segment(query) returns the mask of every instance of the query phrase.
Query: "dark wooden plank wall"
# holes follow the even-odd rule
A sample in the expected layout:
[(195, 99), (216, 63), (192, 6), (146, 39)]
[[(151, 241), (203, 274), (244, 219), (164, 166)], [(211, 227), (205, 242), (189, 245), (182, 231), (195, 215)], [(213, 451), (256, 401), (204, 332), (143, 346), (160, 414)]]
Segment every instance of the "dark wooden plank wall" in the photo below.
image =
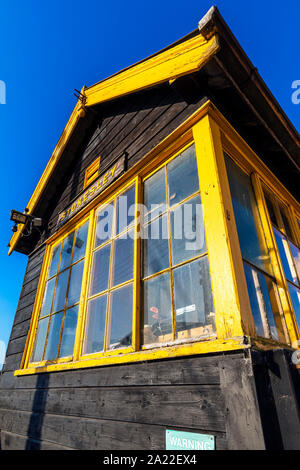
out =
[[(166, 428), (215, 434), (217, 449), (232, 448), (260, 448), (263, 442), (252, 374), (249, 362), (241, 353), (229, 356), (217, 355), (164, 360), (126, 365), (111, 366), (18, 377), (14, 377), (14, 370), (19, 368), (27, 336), (44, 254), (43, 236), (29, 259), (7, 351), (6, 361), (1, 375), (0, 390), (0, 424), (2, 448), (7, 449), (164, 449)], [(63, 187), (57, 188), (57, 195), (49, 211), (49, 230), (47, 236), (54, 232), (58, 214), (82, 190), (85, 169), (100, 153), (103, 165), (107, 165), (124, 151), (128, 151), (128, 162), (129, 168), (147, 153), (198, 108), (205, 99), (200, 92), (198, 98), (188, 104), (170, 87), (165, 85), (120, 100), (101, 110), (101, 117), (84, 142), (71, 171), (66, 175)], [(234, 420), (237, 399), (241, 425), (236, 434)], [(230, 387), (233, 377), (237, 384), (235, 388)], [(242, 423), (247, 423), (246, 427), (244, 436)]]

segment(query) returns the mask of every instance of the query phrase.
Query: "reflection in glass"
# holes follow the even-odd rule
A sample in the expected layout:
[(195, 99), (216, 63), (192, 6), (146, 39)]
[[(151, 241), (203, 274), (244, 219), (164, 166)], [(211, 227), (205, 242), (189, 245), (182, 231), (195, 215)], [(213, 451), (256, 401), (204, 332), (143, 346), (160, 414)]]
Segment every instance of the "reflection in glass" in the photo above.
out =
[(132, 283), (116, 290), (111, 293), (111, 320), (109, 344), (110, 344), (109, 349), (115, 349), (130, 346), (132, 342), (132, 317), (133, 313), (132, 309), (133, 293), (133, 288)]
[[(211, 335), (215, 333), (214, 318), (214, 307), (213, 302), (209, 268), (207, 255), (198, 260), (175, 269), (173, 272), (175, 304), (175, 314), (177, 338), (183, 338), (191, 336)], [(188, 335), (187, 330), (192, 330)]]
[(149, 220), (155, 217), (166, 210), (166, 199), (165, 176), (165, 169), (163, 168), (158, 171), (152, 176), (144, 182), (144, 204), (147, 209), (147, 214), (146, 218)]
[(288, 218), (286, 214), (286, 208), (280, 205), (280, 212), (282, 220), (284, 227), (285, 234), (292, 240), (293, 240), (293, 237), (292, 232)]
[(170, 274), (166, 273), (150, 279), (144, 282), (144, 296), (143, 319), (142, 334), (143, 344), (147, 344), (163, 342), (172, 340), (172, 310), (171, 303), (170, 280)]
[(299, 286), (300, 274), (300, 251), (298, 247), (296, 246), (291, 242), (289, 242), (290, 249), (291, 253), (294, 263), (295, 268), (297, 273), (298, 279), (296, 282)]
[(46, 284), (43, 300), (43, 301), (40, 313), (40, 317), (42, 317), (50, 314), (51, 310), (52, 300), (54, 291), (55, 283), (56, 278), (54, 278), (49, 281)]
[(288, 280), (297, 284), (298, 282), (297, 275), (291, 254), (289, 249), (289, 245), (287, 240), (274, 226), (273, 228), (275, 237), (277, 245), (285, 275)]
[(95, 252), (93, 256), (93, 260), (91, 280), (90, 289), (89, 295), (91, 296), (102, 291), (106, 290), (108, 287), (110, 258), (111, 244), (107, 244), (102, 248)]
[(59, 269), (59, 271), (61, 271), (66, 268), (71, 264), (71, 260), (73, 244), (74, 236), (74, 232), (72, 232), (64, 239), (63, 244)]
[(58, 351), (59, 340), (60, 338), (61, 324), (63, 316), (63, 312), (61, 312), (52, 316), (51, 317), (50, 322), (50, 326), (48, 336), (46, 349), (45, 353), (44, 360), (51, 360), (56, 359)]
[(300, 289), (290, 284), (288, 284), (289, 291), (293, 307), (296, 319), (298, 326), (299, 329), (300, 327)]
[(195, 148), (193, 145), (187, 149), (171, 161), (167, 166), (168, 187), (169, 193), (169, 202), (170, 206), (178, 203), (190, 195), (199, 190), (199, 184)]
[(278, 224), (275, 212), (274, 207), (272, 202), (267, 195), (268, 194), (265, 194), (265, 198), (269, 214), (272, 224), (278, 227), (279, 224)]
[(74, 263), (85, 256), (86, 244), (87, 237), (88, 231), (88, 222), (87, 222), (81, 226), (77, 231), (76, 233), (76, 237), (74, 247), (74, 251), (73, 256), (72, 263)]
[(61, 244), (60, 242), (58, 245), (53, 248), (52, 252), (50, 265), (48, 274), (48, 278), (54, 276), (57, 272), (60, 254)]
[(261, 222), (256, 202), (250, 179), (229, 157), (225, 156), (225, 160), (228, 174), (234, 212), (237, 228), (242, 256), (246, 260), (269, 274), (273, 275), (270, 258), (266, 243), (262, 229)]
[(196, 197), (182, 205), (178, 206), (175, 210), (171, 212), (172, 254), (172, 261), (173, 265), (177, 264), (194, 257), (206, 251), (206, 247), (203, 216), (200, 196), (196, 196)]
[(59, 275), (57, 279), (57, 283), (56, 287), (55, 294), (52, 311), (55, 312), (64, 309), (65, 302), (67, 289), (69, 273), (69, 269), (65, 271)]
[(282, 328), (282, 324), (280, 314), (279, 298), (277, 292), (275, 291), (276, 287), (272, 279), (251, 267), (246, 263), (244, 263), (245, 272), (249, 296), (252, 311), (257, 335), (263, 337), (284, 341), (284, 336)]
[(60, 347), (59, 357), (65, 357), (73, 355), (74, 344), (76, 331), (77, 321), (78, 309), (78, 305), (66, 311), (64, 322), (63, 329), (62, 337)]
[(97, 212), (97, 217), (95, 235), (95, 248), (111, 238), (112, 235), (113, 221), (114, 203), (110, 203), (105, 208)]
[(122, 238), (122, 237), (115, 239), (114, 246), (114, 250), (113, 277), (113, 286), (115, 286), (133, 278), (133, 269), (134, 247), (134, 239), (132, 238), (134, 235), (133, 231), (125, 233), (126, 237)]
[(169, 252), (168, 229), (168, 223), (167, 216), (165, 215), (148, 224), (144, 229), (145, 235), (143, 242), (144, 253), (143, 254), (143, 270), (144, 268), (143, 276), (146, 277), (169, 267)]
[(75, 303), (79, 302), (80, 298), (81, 288), (83, 269), (84, 265), (84, 261), (82, 261), (74, 265), (71, 269), (71, 273), (69, 287), (67, 305), (68, 306), (74, 305)]
[(88, 302), (87, 314), (84, 345), (83, 348), (84, 354), (88, 354), (98, 352), (104, 350), (104, 343), (105, 325), (106, 317), (107, 295), (103, 295), (94, 299), (93, 299)]
[(123, 232), (125, 229), (127, 227), (134, 222), (135, 215), (134, 211), (135, 199), (135, 185), (120, 195), (117, 199), (116, 203), (117, 211), (117, 234)]
[(39, 321), (36, 335), (35, 344), (34, 348), (32, 353), (30, 362), (39, 362), (42, 360), (46, 335), (48, 326), (49, 318), (46, 318)]

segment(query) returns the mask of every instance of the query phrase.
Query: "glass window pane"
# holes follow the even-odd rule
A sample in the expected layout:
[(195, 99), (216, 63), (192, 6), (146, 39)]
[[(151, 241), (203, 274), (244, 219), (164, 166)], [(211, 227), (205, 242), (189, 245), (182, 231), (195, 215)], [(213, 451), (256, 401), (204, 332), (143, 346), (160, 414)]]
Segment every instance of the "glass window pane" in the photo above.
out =
[[(289, 242), (289, 244), (290, 248), (294, 263), (295, 268), (297, 273), (298, 279), (299, 282), (300, 278), (300, 251), (298, 247), (293, 244), (294, 243)], [(297, 282), (298, 284), (300, 283), (298, 282)]]
[(71, 272), (69, 288), (68, 295), (67, 306), (69, 306), (73, 305), (78, 302), (79, 302), (80, 298), (81, 288), (83, 269), (84, 265), (84, 261), (81, 261), (75, 265), (71, 268)]
[(145, 227), (144, 232), (145, 236), (143, 242), (143, 276), (146, 277), (163, 270), (169, 267), (169, 251), (168, 228), (168, 220), (166, 215), (161, 217), (160, 217)]
[(83, 350), (83, 354), (88, 354), (98, 352), (104, 350), (104, 339), (105, 329), (106, 315), (107, 299), (107, 295), (104, 295), (91, 300), (88, 303), (86, 324), (85, 333), (85, 337)]
[(52, 316), (51, 315), (49, 332), (48, 336), (46, 349), (45, 353), (44, 360), (51, 360), (56, 359), (58, 351), (59, 340), (60, 338), (61, 325), (63, 316), (63, 312), (61, 312)]
[(193, 145), (187, 149), (171, 161), (167, 166), (168, 187), (169, 193), (169, 202), (170, 206), (178, 203), (190, 195), (199, 190), (199, 184), (195, 148)]
[(178, 206), (175, 210), (171, 212), (171, 229), (172, 235), (171, 239), (172, 243), (172, 261), (173, 265), (177, 264), (206, 252), (206, 246), (203, 217), (202, 206), (200, 196), (196, 196), (196, 197), (182, 205)]
[(132, 309), (133, 293), (133, 286), (131, 284), (116, 290), (111, 293), (111, 316), (110, 339), (109, 338), (110, 349), (115, 349), (130, 346), (132, 342), (132, 317), (133, 313)]
[(31, 357), (30, 362), (38, 362), (42, 361), (45, 342), (48, 326), (49, 318), (46, 318), (39, 321), (36, 336), (34, 348)]
[(295, 268), (287, 239), (275, 228), (273, 228), (276, 241), (282, 264), (286, 278), (292, 282), (298, 284), (297, 274)]
[(52, 252), (50, 265), (48, 274), (48, 278), (54, 276), (57, 272), (60, 254), (61, 244), (60, 242), (58, 245), (53, 248)]
[(244, 263), (245, 272), (249, 296), (253, 316), (257, 335), (263, 337), (284, 340), (280, 315), (280, 308), (278, 304), (278, 297), (274, 291), (275, 286), (273, 282), (269, 277), (264, 275), (248, 265), (249, 264)]
[(199, 336), (206, 335), (210, 336), (215, 333), (214, 314), (214, 309), (208, 259), (206, 255), (205, 257), (193, 262), (180, 267), (173, 271), (175, 306), (175, 314), (177, 338), (186, 338), (194, 336)]
[(112, 234), (113, 225), (113, 221), (114, 203), (110, 203), (104, 208), (97, 212), (97, 217), (95, 235), (95, 248), (111, 238)]
[(40, 313), (40, 317), (45, 316), (50, 314), (55, 284), (56, 278), (52, 279), (46, 283), (43, 301)]
[(146, 218), (149, 220), (155, 217), (160, 213), (165, 212), (166, 208), (166, 198), (165, 175), (165, 169), (163, 168), (158, 171), (152, 176), (144, 182), (144, 204), (147, 209), (147, 213)]
[(272, 224), (278, 227), (279, 224), (278, 223), (275, 212), (274, 207), (272, 202), (266, 194), (265, 195), (265, 196), (267, 207)]
[(90, 288), (89, 295), (91, 296), (95, 294), (105, 290), (108, 288), (109, 272), (110, 258), (111, 244), (108, 244), (94, 253), (93, 258), (92, 271)]
[(69, 273), (69, 269), (65, 271), (59, 275), (57, 279), (57, 283), (56, 287), (55, 294), (52, 311), (55, 312), (64, 309), (66, 297)]
[(296, 287), (291, 285), (288, 282), (288, 286), (292, 303), (296, 319), (298, 326), (299, 331), (300, 329), (300, 289)]
[(132, 237), (134, 236), (134, 232), (132, 231), (130, 232), (126, 232), (126, 237), (121, 237), (116, 239), (114, 243), (114, 255), (113, 278), (113, 286), (115, 286), (133, 278), (133, 268), (134, 246), (134, 241)]
[(116, 202), (117, 212), (117, 234), (125, 230), (127, 226), (128, 226), (134, 222), (135, 214), (134, 205), (135, 207), (135, 185), (125, 192), (118, 197)]
[(72, 263), (74, 263), (85, 256), (86, 247), (86, 243), (88, 231), (88, 222), (87, 222), (79, 228), (76, 233), (76, 237), (74, 247), (74, 251), (73, 256)]
[(60, 347), (59, 357), (65, 357), (73, 355), (74, 344), (77, 324), (78, 306), (76, 306), (66, 311), (64, 322), (63, 329), (62, 337)]
[(273, 275), (270, 257), (262, 229), (261, 222), (255, 198), (250, 179), (227, 155), (225, 159), (227, 168), (229, 182), (231, 193), (234, 212), (241, 250), (243, 258), (269, 274)]
[(288, 237), (292, 240), (293, 240), (292, 229), (291, 231), (290, 223), (288, 217), (288, 216), (286, 213), (287, 209), (284, 206), (280, 205), (280, 211), (282, 220), (284, 227), (285, 232)]
[(71, 260), (73, 244), (74, 236), (74, 232), (73, 232), (67, 236), (64, 240), (63, 242), (63, 246), (61, 256), (59, 271), (61, 271), (66, 268), (71, 264)]
[(170, 274), (166, 273), (143, 282), (143, 290), (144, 300), (143, 315), (142, 338), (143, 344), (160, 343), (172, 340), (172, 311), (171, 302), (170, 279)]

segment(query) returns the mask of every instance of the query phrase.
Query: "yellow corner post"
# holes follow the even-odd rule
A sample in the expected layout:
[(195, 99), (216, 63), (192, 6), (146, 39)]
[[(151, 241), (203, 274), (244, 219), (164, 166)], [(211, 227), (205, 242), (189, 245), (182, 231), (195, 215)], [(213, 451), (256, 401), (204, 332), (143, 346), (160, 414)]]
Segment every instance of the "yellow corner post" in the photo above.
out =
[(249, 300), (236, 227), (224, 159), (219, 127), (210, 116), (206, 114), (193, 128), (198, 166), (200, 189), (203, 209), (208, 253), (215, 310), (216, 327), (218, 338), (231, 338), (246, 335), (255, 336), (255, 328)]

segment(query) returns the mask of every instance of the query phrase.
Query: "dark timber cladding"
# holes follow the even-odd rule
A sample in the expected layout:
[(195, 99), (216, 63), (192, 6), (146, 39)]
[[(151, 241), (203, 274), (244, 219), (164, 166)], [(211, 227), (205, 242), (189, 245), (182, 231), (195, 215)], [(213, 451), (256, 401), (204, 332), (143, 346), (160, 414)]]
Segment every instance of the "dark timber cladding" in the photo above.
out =
[[(290, 190), (296, 198), (299, 192), (296, 182), (295, 164), (299, 154), (298, 149), (293, 149), (294, 140), (268, 106), (255, 81), (246, 77), (246, 60), (214, 9), (215, 20), (221, 32), (221, 50), (197, 72), (97, 105), (88, 110), (85, 118), (80, 120), (33, 212), (45, 221), (42, 233), (33, 232), (32, 236), (19, 238), (16, 250), (28, 255), (28, 262), (6, 355), (6, 361), (0, 377), (0, 425), (2, 449), (46, 449), (165, 450), (165, 430), (169, 429), (214, 435), (216, 449), (299, 449), (299, 376), (291, 367), (290, 352), (280, 349), (266, 352), (247, 347), (247, 339), (242, 336), (237, 351), (151, 360), (142, 362), (15, 376), (14, 371), (19, 369), (25, 347), (45, 254), (45, 241), (59, 230), (58, 218), (85, 192), (83, 188), (86, 168), (100, 155), (100, 179), (116, 162), (122, 161), (121, 172), (131, 168), (183, 123), (208, 100), (215, 104), (248, 143), (283, 182), (288, 180)], [(280, 168), (288, 153), (294, 153), (295, 161), (290, 160), (282, 175)], [(269, 129), (272, 118), (276, 128), (274, 132)], [(248, 86), (251, 99), (246, 98)]]

